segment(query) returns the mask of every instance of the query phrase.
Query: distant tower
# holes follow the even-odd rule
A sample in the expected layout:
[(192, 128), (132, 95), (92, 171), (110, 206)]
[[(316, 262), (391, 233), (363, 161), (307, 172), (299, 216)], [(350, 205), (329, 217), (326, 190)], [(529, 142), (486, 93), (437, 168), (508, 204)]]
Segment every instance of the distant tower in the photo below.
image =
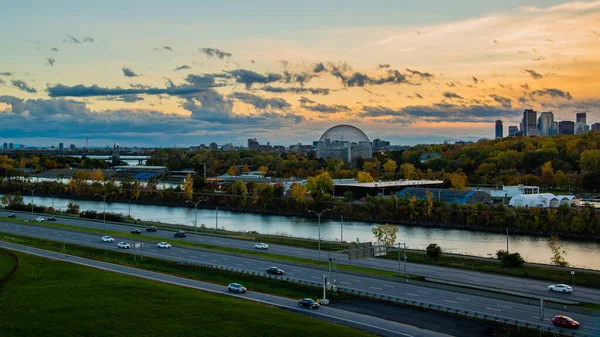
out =
[(518, 131), (518, 127), (516, 126), (509, 126), (508, 130), (508, 134), (510, 137), (514, 137), (517, 136)]
[(88, 136), (86, 136), (86, 143), (85, 147), (87, 150), (88, 146)]
[(502, 120), (497, 120), (495, 123), (495, 137), (496, 139), (501, 138), (503, 138), (503, 124)]
[(575, 132), (576, 134), (580, 134), (585, 133), (589, 131), (589, 127), (587, 124), (587, 120), (586, 113), (577, 113), (576, 115)]
[(550, 135), (555, 134), (554, 129), (554, 117), (553, 112), (542, 112), (540, 115), (538, 124), (541, 136), (546, 136)]
[(523, 134), (523, 136), (527, 136), (531, 134), (530, 130), (535, 129), (537, 129), (536, 116), (537, 115), (536, 111), (535, 111), (531, 109), (528, 109), (523, 112), (523, 117), (521, 126), (521, 130)]

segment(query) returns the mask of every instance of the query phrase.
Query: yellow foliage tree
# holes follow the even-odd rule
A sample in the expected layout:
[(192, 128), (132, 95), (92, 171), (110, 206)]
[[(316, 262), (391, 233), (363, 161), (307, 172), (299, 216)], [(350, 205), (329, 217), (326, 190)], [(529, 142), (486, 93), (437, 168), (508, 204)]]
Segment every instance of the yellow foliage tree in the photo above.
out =
[(360, 183), (372, 182), (374, 180), (369, 172), (358, 171), (356, 180)]
[(409, 163), (405, 163), (401, 165), (400, 168), (403, 172), (404, 176), (404, 179), (410, 180), (415, 178), (416, 174), (416, 170), (414, 166), (411, 164)]
[(101, 170), (100, 169), (96, 169), (91, 172), (90, 177), (94, 182), (101, 181), (105, 180), (104, 179), (104, 176)]
[(395, 160), (389, 159), (383, 166), (383, 167), (389, 178), (393, 178), (395, 174), (396, 168), (397, 170), (397, 164)]
[(396, 241), (398, 229), (399, 229), (397, 225), (383, 224), (385, 225), (380, 225), (373, 228), (371, 230), (374, 236), (378, 242), (383, 242), (387, 246), (392, 246)]
[(192, 200), (193, 196), (193, 179), (191, 174), (189, 173), (188, 173), (185, 180), (183, 184), (183, 188), (185, 197), (187, 200)]
[(295, 202), (299, 204), (303, 204), (305, 202), (305, 198), (307, 191), (305, 187), (303, 185), (293, 184), (290, 189), (290, 194)]

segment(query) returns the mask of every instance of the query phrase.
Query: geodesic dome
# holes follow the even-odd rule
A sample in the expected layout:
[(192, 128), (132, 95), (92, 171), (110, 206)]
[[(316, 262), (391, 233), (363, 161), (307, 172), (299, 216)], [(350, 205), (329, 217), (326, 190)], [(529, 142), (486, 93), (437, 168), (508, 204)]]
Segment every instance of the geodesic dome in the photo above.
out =
[(365, 158), (372, 158), (372, 146), (367, 136), (362, 130), (350, 125), (339, 125), (331, 128), (322, 135), (317, 146), (317, 158), (330, 158), (332, 157), (339, 158), (347, 162), (351, 162), (360, 157)]

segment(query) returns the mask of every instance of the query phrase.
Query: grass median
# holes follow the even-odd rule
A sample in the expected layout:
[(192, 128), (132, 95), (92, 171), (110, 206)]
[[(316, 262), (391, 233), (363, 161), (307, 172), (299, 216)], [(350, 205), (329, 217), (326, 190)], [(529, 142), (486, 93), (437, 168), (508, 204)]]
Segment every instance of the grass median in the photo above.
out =
[(100, 270), (69, 263), (51, 260), (16, 252), (20, 262), (19, 269), (12, 281), (0, 292), (0, 335), (5, 337), (38, 336), (168, 336), (304, 336), (308, 335), (331, 336), (369, 336), (363, 332), (273, 307), (181, 287)]

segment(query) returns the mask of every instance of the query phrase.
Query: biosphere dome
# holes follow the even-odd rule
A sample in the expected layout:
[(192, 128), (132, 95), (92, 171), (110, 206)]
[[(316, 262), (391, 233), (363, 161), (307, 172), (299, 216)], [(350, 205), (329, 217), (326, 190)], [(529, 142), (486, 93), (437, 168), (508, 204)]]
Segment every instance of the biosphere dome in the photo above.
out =
[(339, 158), (347, 162), (351, 162), (360, 157), (365, 158), (372, 158), (372, 147), (368, 138), (364, 132), (354, 126), (348, 125), (338, 125), (327, 130), (321, 137), (317, 146), (317, 158), (330, 158), (332, 157)]

